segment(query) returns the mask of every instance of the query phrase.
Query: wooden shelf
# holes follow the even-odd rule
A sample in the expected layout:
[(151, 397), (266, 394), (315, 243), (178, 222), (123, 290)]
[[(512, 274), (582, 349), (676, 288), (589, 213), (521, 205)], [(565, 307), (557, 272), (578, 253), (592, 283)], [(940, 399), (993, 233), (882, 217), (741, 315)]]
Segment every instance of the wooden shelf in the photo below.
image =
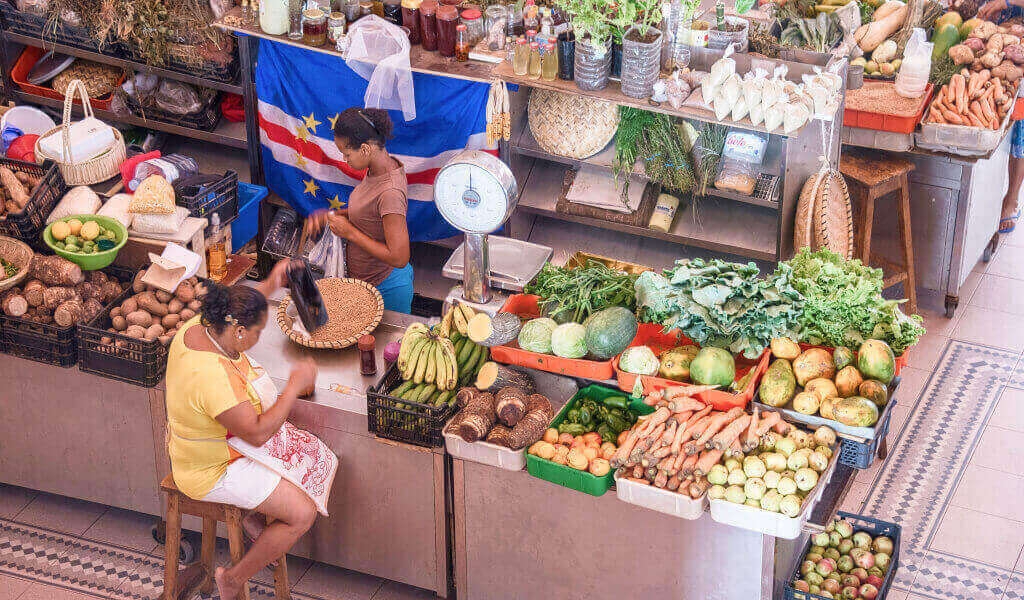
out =
[(54, 50), (59, 53), (119, 67), (143, 71), (162, 77), (172, 79), (199, 86), (241, 95), (242, 90), (240, 85), (210, 80), (171, 70), (149, 66), (144, 63), (129, 60), (97, 52), (89, 51), (44, 40), (34, 37), (7, 31), (4, 35), (10, 41), (47, 50)]
[[(523, 127), (521, 132), (512, 145), (512, 149), (519, 154), (571, 166), (576, 169), (584, 165), (589, 165), (613, 171), (614, 167), (615, 149), (614, 139), (600, 152), (590, 157), (583, 159), (575, 159), (550, 153), (540, 148), (528, 125)], [(646, 179), (644, 165), (639, 161), (634, 165), (633, 174)], [(526, 121), (525, 114), (523, 120)]]
[[(216, 129), (212, 131), (204, 131), (152, 120), (146, 120), (130, 114), (122, 114), (94, 108), (95, 116), (103, 121), (120, 123), (164, 132), (233, 148), (246, 149), (247, 143), (244, 123), (235, 123), (222, 118)], [(57, 100), (30, 94), (15, 88), (13, 92), (16, 99), (24, 103), (46, 106), (61, 110), (64, 104), (63, 100)], [(79, 117), (82, 113), (81, 106), (76, 104), (73, 108), (73, 113)]]
[(621, 224), (594, 218), (560, 213), (556, 208), (567, 166), (545, 161), (537, 161), (522, 188), (517, 210), (550, 218), (667, 241), (750, 258), (757, 260), (777, 261), (778, 213), (773, 210), (717, 198), (706, 198), (689, 203), (676, 215), (672, 229), (666, 233), (643, 227)]

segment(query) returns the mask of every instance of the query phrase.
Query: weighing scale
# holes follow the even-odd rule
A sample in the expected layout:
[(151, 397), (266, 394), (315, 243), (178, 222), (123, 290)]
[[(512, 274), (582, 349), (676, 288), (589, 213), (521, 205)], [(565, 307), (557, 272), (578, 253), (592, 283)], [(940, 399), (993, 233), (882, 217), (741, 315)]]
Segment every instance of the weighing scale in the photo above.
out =
[(492, 266), (489, 235), (498, 230), (508, 220), (518, 201), (518, 187), (514, 176), (508, 166), (494, 155), (476, 150), (465, 150), (454, 156), (438, 173), (434, 182), (434, 201), (443, 218), (465, 234), (465, 240), (449, 259), (443, 270), (444, 276), (464, 282), (450, 291), (445, 302), (446, 307), (456, 300), (471, 304), (475, 310), (495, 314), (505, 302), (505, 296), (492, 290), (492, 281), (498, 288), (519, 292), (536, 274), (551, 255), (551, 248), (503, 237), (493, 239), (497, 257), (503, 259)]

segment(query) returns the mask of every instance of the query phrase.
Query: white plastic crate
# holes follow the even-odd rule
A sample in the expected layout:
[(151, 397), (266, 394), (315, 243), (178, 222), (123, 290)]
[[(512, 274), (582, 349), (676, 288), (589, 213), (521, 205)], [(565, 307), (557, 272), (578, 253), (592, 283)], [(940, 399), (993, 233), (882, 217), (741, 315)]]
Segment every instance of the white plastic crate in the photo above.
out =
[(511, 471), (520, 471), (526, 467), (526, 449), (514, 450), (501, 446), (481, 441), (472, 443), (464, 441), (459, 435), (445, 431), (444, 436), (447, 453), (456, 458), (480, 463)]
[(1015, 99), (1005, 117), (1000, 128), (996, 130), (984, 129), (975, 127), (947, 124), (926, 123), (928, 111), (922, 116), (921, 125), (921, 130), (915, 134), (916, 145), (926, 149), (957, 154), (974, 155), (984, 155), (998, 147), (1011, 123), (1011, 119), (1014, 109)]
[(658, 488), (652, 485), (646, 485), (634, 482), (627, 479), (620, 479), (616, 473), (615, 478), (616, 493), (619, 500), (677, 517), (688, 520), (696, 520), (702, 516), (708, 503), (706, 493), (702, 498), (695, 500), (689, 497), (671, 491)]

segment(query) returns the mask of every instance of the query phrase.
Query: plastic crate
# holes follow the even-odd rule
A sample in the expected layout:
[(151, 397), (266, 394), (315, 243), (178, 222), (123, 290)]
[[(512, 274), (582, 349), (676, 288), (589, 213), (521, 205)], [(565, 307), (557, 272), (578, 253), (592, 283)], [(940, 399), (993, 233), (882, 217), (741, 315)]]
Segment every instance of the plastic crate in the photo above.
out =
[[(919, 100), (920, 104), (915, 114), (911, 116), (901, 116), (854, 110), (847, 107), (844, 108), (843, 124), (844, 126), (896, 133), (908, 134), (913, 133), (924, 114), (931, 100), (935, 85), (928, 83), (924, 94)], [(886, 81), (886, 85), (894, 86), (893, 82)], [(857, 91), (848, 91), (847, 94), (855, 94)], [(876, 84), (881, 82), (875, 81)]]
[(59, 201), (69, 190), (55, 162), (47, 161), (42, 165), (4, 158), (0, 158), (0, 164), (15, 172), (21, 172), (43, 178), (23, 211), (19, 213), (8, 213), (0, 219), (0, 234), (20, 239), (36, 249), (45, 249), (46, 247), (42, 240), (42, 233), (45, 227), (45, 221)]
[[(885, 574), (877, 596), (877, 600), (885, 600), (898, 568), (901, 545), (901, 525), (843, 511), (839, 511), (838, 516), (852, 522), (855, 532), (863, 531), (867, 532), (873, 537), (884, 535), (892, 539), (893, 543), (893, 550), (889, 567)], [(785, 585), (783, 592), (783, 600), (828, 600), (825, 596), (796, 590), (792, 585), (793, 581), (801, 578), (800, 567), (811, 546), (811, 540), (808, 539), (801, 552), (796, 555), (796, 561), (791, 576)]]
[[(231, 63), (224, 64), (205, 61), (197, 65), (187, 63), (173, 55), (167, 56), (163, 65), (158, 65), (163, 69), (205, 79), (226, 83), (234, 83), (239, 70), (239, 64), (236, 47)], [(146, 62), (145, 58), (141, 53), (130, 49), (126, 54), (133, 60), (137, 62)]]
[(402, 380), (396, 365), (392, 365), (377, 384), (367, 391), (368, 430), (379, 437), (425, 447), (444, 446), (443, 429), (447, 422), (457, 410), (457, 406), (449, 405), (439, 407), (400, 399), (388, 395), (389, 391), (400, 385)]
[[(528, 454), (526, 458), (528, 472), (533, 476), (565, 487), (595, 496), (601, 496), (612, 486), (614, 470), (610, 470), (608, 474), (600, 478), (586, 471), (582, 471)], [(549, 425), (549, 427), (556, 427), (564, 421), (569, 410), (584, 398), (591, 398), (601, 401), (612, 396), (624, 396), (620, 390), (597, 385), (590, 385), (579, 390), (560, 410)], [(630, 409), (640, 414), (648, 414), (655, 409), (635, 399), (630, 402)]]
[(231, 223), (232, 239), (233, 248), (241, 248), (257, 235), (260, 203), (268, 196), (269, 191), (267, 187), (242, 182), (238, 182), (238, 202), (239, 206), (238, 217)]
[[(491, 359), (497, 362), (545, 371), (567, 376), (600, 381), (605, 381), (614, 378), (614, 370), (611, 360), (601, 361), (566, 358), (522, 350), (514, 340), (506, 345), (492, 347), (491, 352)], [(500, 312), (514, 313), (522, 319), (531, 319), (540, 317), (539, 296), (527, 294), (514, 294), (509, 297)]]
[(1005, 131), (1010, 125), (1017, 103), (1015, 97), (1014, 104), (1003, 119), (1000, 128), (994, 130), (962, 125), (931, 123), (925, 122), (925, 117), (921, 117), (921, 130), (915, 133), (916, 145), (921, 148), (961, 155), (984, 155), (996, 149), (1003, 140)]
[(225, 226), (233, 220), (238, 214), (239, 203), (238, 188), (238, 176), (236, 172), (228, 170), (219, 181), (203, 188), (200, 192), (190, 195), (182, 193), (176, 193), (176, 204), (189, 209), (191, 216), (198, 218), (212, 218), (213, 214), (219, 214), (221, 226)]
[[(736, 393), (726, 390), (713, 390), (697, 394), (696, 398), (712, 406), (717, 410), (726, 411), (734, 407), (745, 407), (753, 398), (758, 385), (769, 365), (770, 359), (770, 351), (766, 349), (755, 361), (740, 356), (736, 358), (736, 380), (740, 379), (753, 370), (753, 375), (742, 392)], [(657, 324), (641, 323), (636, 336), (630, 346), (649, 346), (657, 356), (665, 350), (689, 344), (697, 345), (681, 332), (665, 333), (662, 326)], [(645, 395), (669, 387), (689, 387), (695, 384), (675, 381), (654, 376), (642, 376)], [(638, 375), (619, 370), (619, 357), (615, 357), (612, 362), (620, 389), (631, 393)]]
[(133, 114), (143, 119), (171, 124), (186, 128), (212, 132), (216, 127), (221, 117), (220, 106), (220, 94), (214, 94), (198, 113), (182, 115), (166, 111), (153, 106), (144, 107), (132, 96), (126, 96), (126, 104)]
[(98, 40), (86, 27), (75, 27), (65, 24), (58, 20), (51, 22), (49, 18), (20, 11), (7, 0), (0, 0), (0, 14), (3, 18), (3, 26), (6, 31), (39, 38), (45, 41), (97, 52), (104, 44), (104, 40)]
[(701, 517), (708, 505), (708, 499), (706, 494), (696, 500), (686, 495), (625, 479), (620, 479), (616, 474), (614, 480), (618, 499), (622, 501), (666, 514), (688, 520), (695, 520)]
[(155, 386), (163, 379), (167, 364), (168, 349), (157, 340), (150, 341), (131, 338), (126, 335), (107, 331), (110, 326), (110, 312), (113, 306), (117, 306), (134, 293), (130, 287), (109, 305), (90, 323), (78, 327), (79, 366), (81, 371), (149, 388)]
[(877, 427), (875, 437), (861, 442), (847, 438), (841, 438), (841, 446), (839, 454), (839, 462), (844, 465), (859, 469), (868, 469), (873, 463), (879, 446), (886, 438), (890, 425), (892, 410), (898, 402), (891, 397)]

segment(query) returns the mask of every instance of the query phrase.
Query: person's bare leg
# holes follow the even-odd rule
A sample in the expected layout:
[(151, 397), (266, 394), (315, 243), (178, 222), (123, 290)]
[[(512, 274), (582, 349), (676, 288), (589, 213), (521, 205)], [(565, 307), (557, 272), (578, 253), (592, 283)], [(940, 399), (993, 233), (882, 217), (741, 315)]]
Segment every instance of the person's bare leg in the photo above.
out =
[(305, 532), (309, 530), (315, 520), (317, 513), (313, 503), (304, 492), (283, 478), (274, 491), (255, 511), (271, 517), (276, 520), (265, 528), (239, 563), (229, 568), (216, 568), (215, 579), (221, 598), (225, 600), (235, 600), (246, 582), (262, 568), (286, 553)]
[(250, 541), (257, 539), (262, 533), (265, 527), (265, 521), (264, 517), (254, 510), (249, 512), (244, 518), (242, 522), (244, 532)]
[(1024, 158), (1016, 158), (1011, 156), (1008, 161), (1009, 186), (1006, 195), (1003, 200), (1001, 215), (1001, 219), (1007, 219), (1013, 216), (1017, 209), (1019, 195), (1024, 179)]

